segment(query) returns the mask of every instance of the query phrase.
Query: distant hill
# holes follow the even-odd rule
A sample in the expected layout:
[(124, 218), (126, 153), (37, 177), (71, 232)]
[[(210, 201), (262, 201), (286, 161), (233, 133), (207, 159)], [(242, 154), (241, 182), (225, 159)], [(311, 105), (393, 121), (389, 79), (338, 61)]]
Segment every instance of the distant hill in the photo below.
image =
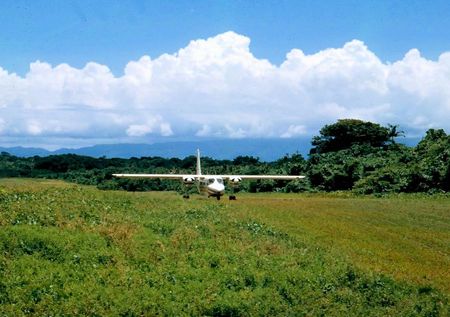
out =
[(219, 140), (197, 141), (172, 142), (149, 144), (109, 144), (97, 145), (75, 149), (64, 148), (53, 151), (49, 151), (41, 148), (11, 147), (10, 148), (0, 147), (0, 152), (7, 152), (13, 155), (22, 157), (39, 156), (44, 156), (70, 153), (95, 157), (100, 157), (104, 156), (110, 158), (114, 157), (123, 158), (150, 156), (159, 156), (167, 158), (175, 157), (182, 158), (190, 155), (194, 155), (197, 148), (201, 150), (202, 156), (207, 156), (219, 159), (232, 159), (240, 155), (245, 155), (258, 157), (264, 161), (273, 161), (287, 154), (299, 153), (306, 156), (310, 148), (310, 138), (305, 138), (301, 139), (259, 139)]
[[(194, 155), (197, 148), (201, 150), (203, 156), (208, 156), (217, 159), (232, 159), (240, 155), (244, 155), (258, 157), (263, 161), (273, 161), (287, 154), (299, 153), (306, 157), (311, 147), (311, 137), (291, 139), (233, 139), (198, 141), (168, 142), (164, 143), (144, 144), (109, 144), (97, 145), (75, 149), (64, 148), (53, 151), (49, 151), (41, 148), (13, 147), (8, 148), (0, 147), (0, 152), (7, 152), (13, 155), (22, 157), (39, 156), (44, 156), (69, 153), (94, 157), (100, 157), (104, 156), (108, 158), (116, 157), (123, 158), (150, 156), (158, 156), (166, 158), (176, 157), (183, 158), (190, 155)], [(411, 146), (415, 146), (420, 139), (418, 138), (402, 138), (397, 141)]]
[(45, 156), (53, 154), (52, 152), (45, 149), (40, 148), (24, 147), (19, 146), (17, 147), (0, 147), (0, 152), (6, 152), (12, 155), (14, 155), (20, 157), (42, 156)]

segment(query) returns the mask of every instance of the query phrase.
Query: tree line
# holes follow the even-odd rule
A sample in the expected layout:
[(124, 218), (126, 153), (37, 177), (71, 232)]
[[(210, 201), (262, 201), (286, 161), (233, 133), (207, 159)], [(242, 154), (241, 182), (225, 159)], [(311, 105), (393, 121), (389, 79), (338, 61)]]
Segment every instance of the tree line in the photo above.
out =
[[(395, 141), (404, 133), (395, 125), (382, 126), (376, 123), (352, 119), (342, 119), (321, 129), (318, 136), (313, 137), (311, 150), (307, 158), (297, 153), (289, 154), (273, 162), (262, 162), (257, 158), (249, 156), (239, 156), (232, 160), (218, 160), (207, 157), (202, 157), (202, 168), (206, 174), (267, 174), (306, 175), (306, 179), (292, 182), (278, 181), (261, 181), (243, 182), (239, 190), (251, 192), (280, 191), (284, 192), (349, 190), (361, 194), (375, 194), (409, 192), (424, 192), (431, 193), (450, 191), (450, 136), (442, 129), (429, 129), (416, 147), (410, 147)], [(125, 159), (115, 158), (96, 158), (70, 154), (23, 158), (3, 152), (0, 156), (0, 177), (28, 177), (61, 179), (81, 184), (94, 185), (101, 189), (121, 189), (131, 191), (158, 190), (183, 190), (180, 182), (155, 179), (119, 179), (112, 177), (112, 173), (174, 173), (189, 174), (195, 171), (196, 156), (189, 156), (183, 159), (176, 158), (146, 157)]]

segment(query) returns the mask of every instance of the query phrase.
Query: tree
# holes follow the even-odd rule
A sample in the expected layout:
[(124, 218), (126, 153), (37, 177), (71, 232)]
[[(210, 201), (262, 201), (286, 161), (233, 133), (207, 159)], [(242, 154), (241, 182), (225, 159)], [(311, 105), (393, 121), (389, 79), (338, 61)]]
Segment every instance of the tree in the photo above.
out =
[(396, 126), (391, 126), (387, 128), (375, 123), (354, 119), (339, 119), (336, 124), (326, 125), (320, 130), (320, 135), (313, 138), (312, 141), (313, 148), (311, 150), (310, 154), (319, 153), (335, 152), (337, 151), (350, 148), (354, 145), (367, 145), (370, 147), (380, 148), (386, 145), (394, 137), (399, 135), (399, 133)]
[(448, 190), (450, 186), (448, 182), (450, 173), (450, 136), (446, 134), (443, 129), (429, 129), (426, 133), (425, 137), (419, 142), (415, 149), (415, 152), (417, 156), (421, 173), (424, 179), (424, 183), (423, 187), (427, 188), (432, 191), (437, 189), (444, 190)]
[(392, 144), (396, 144), (395, 139), (396, 138), (400, 136), (405, 136), (404, 131), (400, 130), (397, 129), (399, 129), (399, 125), (396, 125), (388, 124), (388, 136)]

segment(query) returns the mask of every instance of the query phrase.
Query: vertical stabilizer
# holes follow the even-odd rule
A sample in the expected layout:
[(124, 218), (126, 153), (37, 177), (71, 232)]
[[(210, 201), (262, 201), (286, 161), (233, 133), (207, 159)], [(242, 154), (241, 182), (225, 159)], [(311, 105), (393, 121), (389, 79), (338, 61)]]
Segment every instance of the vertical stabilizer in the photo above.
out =
[(201, 150), (197, 149), (197, 158), (196, 173), (198, 175), (202, 175), (201, 169), (200, 156), (200, 151)]

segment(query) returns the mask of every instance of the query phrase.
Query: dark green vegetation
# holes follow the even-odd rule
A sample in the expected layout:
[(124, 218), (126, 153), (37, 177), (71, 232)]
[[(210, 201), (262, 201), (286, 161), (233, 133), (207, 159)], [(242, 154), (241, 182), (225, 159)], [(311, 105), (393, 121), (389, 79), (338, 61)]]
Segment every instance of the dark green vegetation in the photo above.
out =
[(334, 124), (324, 126), (320, 131), (320, 135), (313, 138), (312, 143), (313, 147), (310, 153), (319, 153), (336, 152), (350, 148), (355, 145), (365, 145), (370, 147), (379, 148), (385, 147), (387, 143), (395, 143), (395, 138), (400, 136), (403, 133), (399, 131), (397, 126), (382, 127), (378, 124), (352, 119), (343, 119)]
[[(198, 197), (185, 202), (176, 193), (129, 193), (121, 191), (100, 191), (94, 188), (55, 181), (4, 179), (0, 184), (0, 315), (61, 315), (130, 316), (153, 315), (262, 316), (273, 315), (324, 316), (447, 316), (449, 312), (446, 283), (448, 279), (449, 231), (448, 198), (434, 199), (424, 197), (384, 198), (343, 198), (299, 195), (245, 194), (236, 202), (219, 202)], [(428, 274), (428, 268), (414, 244), (405, 243), (403, 234), (415, 230), (418, 240), (437, 253), (433, 268), (438, 273), (429, 277), (427, 282), (393, 272), (392, 267), (416, 263), (410, 275)], [(385, 263), (376, 270), (364, 264), (363, 259), (377, 258), (379, 263)], [(409, 246), (403, 253), (401, 248), (389, 251), (394, 242)], [(403, 262), (397, 254), (410, 254), (416, 260)], [(426, 220), (421, 220), (426, 205), (430, 206)], [(389, 249), (376, 249), (384, 239)], [(391, 253), (396, 263), (388, 262)], [(358, 244), (359, 238), (364, 235), (368, 236)], [(391, 229), (396, 228), (397, 235), (392, 234)], [(358, 253), (358, 246), (366, 251)]]
[[(380, 194), (406, 192), (442, 193), (450, 191), (450, 137), (442, 130), (430, 129), (416, 147), (408, 147), (394, 141), (403, 133), (395, 126), (384, 127), (374, 123), (348, 119), (344, 119), (322, 128), (319, 135), (313, 138), (311, 153), (307, 160), (298, 154), (288, 155), (274, 162), (262, 162), (253, 157), (241, 156), (231, 160), (216, 160), (209, 158), (202, 158), (202, 164), (205, 173), (228, 174), (303, 174), (309, 177), (305, 180), (287, 183), (280, 181), (263, 181), (243, 183), (240, 191), (253, 192), (282, 191), (287, 192), (352, 190), (356, 193), (367, 194)], [(181, 190), (179, 183), (173, 181), (114, 179), (111, 173), (193, 173), (195, 169), (195, 157), (191, 156), (184, 159), (166, 159), (158, 157), (148, 157), (125, 159), (94, 158), (75, 155), (57, 155), (45, 157), (19, 158), (3, 152), (0, 156), (0, 177), (32, 177), (62, 179), (81, 184), (94, 185), (101, 189), (122, 189), (130, 191), (157, 190)]]
[(450, 137), (442, 130), (430, 129), (416, 147), (411, 148), (395, 142), (395, 138), (402, 134), (396, 126), (383, 127), (374, 123), (346, 119), (325, 127), (320, 132), (320, 136), (315, 137), (312, 143), (315, 147), (311, 151), (307, 166), (307, 174), (311, 182), (312, 188), (328, 191), (341, 190), (351, 190), (362, 194), (402, 192), (447, 192), (450, 188)]

